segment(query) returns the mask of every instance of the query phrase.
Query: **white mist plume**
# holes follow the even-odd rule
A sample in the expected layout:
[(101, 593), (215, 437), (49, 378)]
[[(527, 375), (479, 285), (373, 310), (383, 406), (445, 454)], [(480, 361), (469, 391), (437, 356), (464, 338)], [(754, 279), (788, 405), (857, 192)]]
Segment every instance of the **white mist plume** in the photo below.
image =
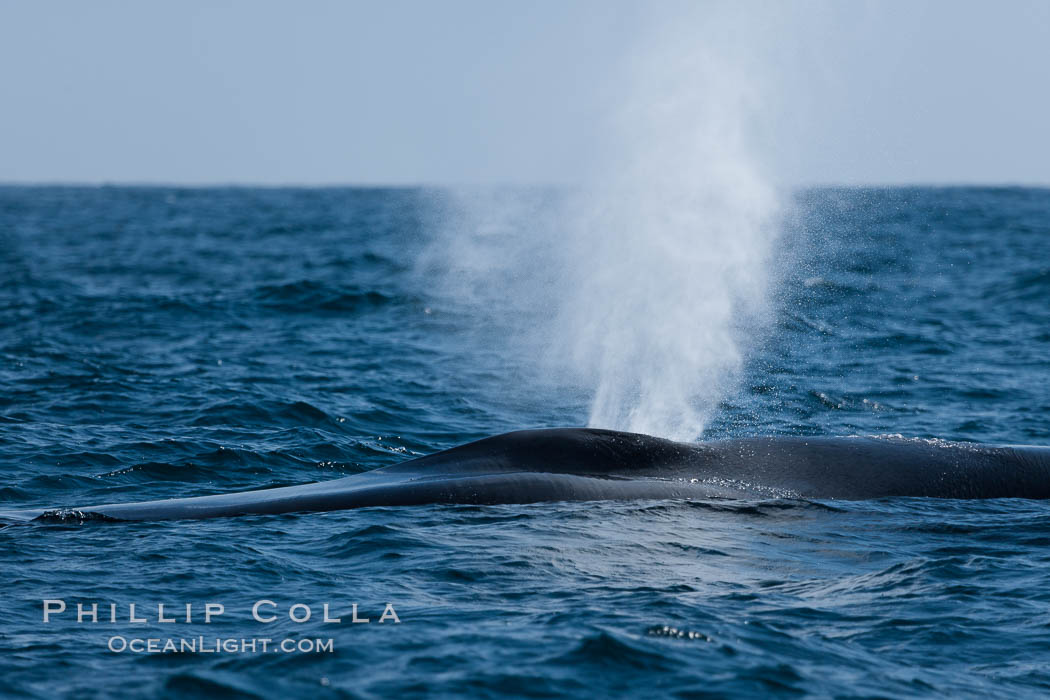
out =
[(678, 36), (672, 39), (662, 32), (663, 41), (636, 65), (611, 143), (615, 145), (599, 188), (584, 196), (568, 242), (575, 249), (571, 257), (578, 262), (559, 312), (557, 337), (568, 342), (564, 349), (595, 390), (588, 424), (686, 439), (698, 438), (721, 399), (735, 385), (742, 367), (746, 330), (762, 310), (766, 294), (768, 255), (777, 229), (778, 197), (753, 146), (753, 131), (763, 95), (745, 58), (733, 55), (713, 37)]
[(654, 41), (631, 55), (624, 75), (615, 76), (616, 96), (596, 177), (586, 187), (556, 201), (537, 192), (516, 195), (508, 192), (461, 193), (437, 258), (428, 261), (448, 271), (446, 290), (461, 302), (468, 297), (513, 329), (506, 347), (518, 357), (546, 358), (545, 371), (555, 367), (569, 373), (557, 375), (591, 393), (589, 425), (695, 440), (740, 378), (749, 332), (764, 311), (771, 247), (777, 232), (779, 201), (756, 144), (763, 123), (765, 91), (757, 79), (768, 74), (756, 49), (762, 38), (740, 32), (750, 22), (729, 6), (719, 6), (651, 33)]

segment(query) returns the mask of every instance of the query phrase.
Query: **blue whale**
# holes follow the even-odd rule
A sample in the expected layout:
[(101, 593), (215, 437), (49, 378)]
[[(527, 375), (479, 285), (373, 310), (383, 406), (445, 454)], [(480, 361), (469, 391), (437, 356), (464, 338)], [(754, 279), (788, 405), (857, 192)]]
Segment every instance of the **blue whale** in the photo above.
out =
[(120, 520), (165, 520), (428, 504), (491, 504), (603, 500), (744, 498), (869, 499), (894, 497), (1050, 499), (1050, 447), (998, 446), (893, 437), (768, 437), (732, 439), (693, 444), (610, 430), (573, 428), (522, 431), (492, 437), (405, 462), (335, 480), (286, 487), (167, 500), (48, 509), (0, 510), (0, 520), (24, 521), (70, 514)]

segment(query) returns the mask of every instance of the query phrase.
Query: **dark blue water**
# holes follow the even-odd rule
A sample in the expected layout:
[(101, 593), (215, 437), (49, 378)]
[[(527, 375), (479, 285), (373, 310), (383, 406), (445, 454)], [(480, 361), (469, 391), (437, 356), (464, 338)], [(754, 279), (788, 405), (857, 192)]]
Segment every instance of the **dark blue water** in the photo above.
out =
[[(0, 528), (0, 689), (13, 696), (400, 697), (471, 694), (482, 696), (754, 695), (1016, 697), (1050, 692), (1050, 507), (1039, 502), (899, 499), (867, 502), (617, 502), (478, 507), (437, 506), (165, 523), (51, 522)], [(418, 259), (434, 243), (445, 194), (420, 190), (304, 190), (12, 187), (0, 195), (0, 507), (55, 506), (174, 497), (340, 477), (511, 429), (585, 423), (587, 391), (544, 380), (526, 356), (497, 341), (503, 330), (469, 302), (440, 296)], [(1040, 189), (915, 188), (799, 192), (776, 251), (773, 319), (746, 350), (746, 377), (720, 407), (708, 434), (890, 434), (988, 442), (1050, 444), (1050, 191)], [(197, 638), (332, 640), (331, 652), (143, 653), (109, 651), (110, 640)], [(250, 607), (261, 599), (275, 602), (277, 622), (253, 621)], [(76, 622), (75, 604), (99, 603), (101, 623)], [(62, 599), (68, 610), (43, 624), (42, 600)], [(295, 603), (311, 606), (311, 620), (295, 624), (287, 614)], [(225, 613), (203, 624), (207, 602), (223, 603)], [(158, 603), (179, 615), (175, 623), (157, 622)], [(401, 623), (377, 621), (390, 602)], [(128, 622), (131, 602), (149, 623)], [(349, 622), (355, 602), (368, 625)], [(342, 623), (322, 622), (324, 603)]]

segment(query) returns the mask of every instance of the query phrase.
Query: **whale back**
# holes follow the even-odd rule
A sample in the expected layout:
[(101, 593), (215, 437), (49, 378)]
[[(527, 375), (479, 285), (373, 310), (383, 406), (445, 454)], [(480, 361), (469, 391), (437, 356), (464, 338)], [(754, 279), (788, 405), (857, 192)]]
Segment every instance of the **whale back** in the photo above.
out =
[(376, 473), (423, 473), (482, 474), (524, 472), (602, 476), (639, 476), (658, 475), (669, 476), (701, 463), (712, 456), (704, 445), (682, 443), (643, 434), (591, 428), (559, 428), (516, 431), (486, 438), (377, 470)]
[(784, 436), (732, 439), (693, 444), (676, 442), (646, 435), (608, 430), (580, 428), (518, 431), (480, 440), (376, 471), (392, 473), (447, 474), (481, 474), (531, 472), (593, 476), (684, 478), (723, 483), (744, 492), (794, 494), (802, 497), (857, 499), (907, 496), (955, 498), (1020, 497), (1050, 499), (1050, 447), (999, 446), (894, 436), (864, 437), (804, 437)]
[(932, 439), (881, 436), (877, 437), (769, 437), (721, 441), (708, 444), (711, 452), (719, 455), (704, 468), (732, 478), (792, 491), (807, 498), (862, 499), (897, 497), (982, 498), (1016, 497), (1050, 499), (1050, 448), (983, 445)]
[[(420, 458), (331, 481), (269, 489), (156, 501), (70, 508), (73, 513), (119, 519), (142, 520), (196, 518), (438, 503), (485, 504), (566, 501), (728, 497), (737, 498), (793, 497), (827, 499), (860, 499), (901, 497), (1050, 499), (1050, 447), (996, 446), (891, 437), (770, 437), (735, 439), (696, 444), (680, 443), (644, 435), (597, 429), (554, 429), (515, 432), (488, 438)], [(0, 521), (26, 521), (54, 512), (39, 508), (0, 512)]]

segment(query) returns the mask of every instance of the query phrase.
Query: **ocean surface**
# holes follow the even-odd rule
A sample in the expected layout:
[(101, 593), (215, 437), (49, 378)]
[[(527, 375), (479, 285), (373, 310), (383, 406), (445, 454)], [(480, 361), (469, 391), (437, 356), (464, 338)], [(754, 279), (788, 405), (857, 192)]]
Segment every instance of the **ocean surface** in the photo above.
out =
[[(15, 697), (496, 697), (611, 696), (1042, 697), (1050, 693), (1050, 505), (1035, 501), (894, 499), (874, 501), (664, 501), (412, 507), (180, 522), (112, 523), (71, 518), (0, 527), (0, 694)], [(134, 501), (294, 484), (346, 476), (508, 430), (586, 424), (591, 399), (586, 386), (562, 381), (504, 340), (550, 310), (523, 308), (501, 316), (470, 295), (455, 297), (426, 261), (448, 226), (435, 224), (451, 198), (441, 190), (61, 187), (2, 187), (0, 208), (0, 508)], [(704, 437), (772, 434), (909, 436), (998, 443), (1050, 444), (1050, 190), (1015, 188), (810, 189), (794, 194), (772, 255), (768, 318), (743, 349), (743, 373), (716, 408)], [(216, 639), (321, 640), (321, 651), (215, 652)], [(151, 639), (204, 639), (195, 653), (140, 653), (115, 645)], [(77, 621), (76, 604), (98, 604), (100, 622)], [(44, 600), (62, 600), (68, 609), (43, 622)], [(205, 603), (225, 606), (206, 625)], [(558, 191), (529, 193), (557, 205)], [(389, 603), (398, 618), (379, 621)]]

